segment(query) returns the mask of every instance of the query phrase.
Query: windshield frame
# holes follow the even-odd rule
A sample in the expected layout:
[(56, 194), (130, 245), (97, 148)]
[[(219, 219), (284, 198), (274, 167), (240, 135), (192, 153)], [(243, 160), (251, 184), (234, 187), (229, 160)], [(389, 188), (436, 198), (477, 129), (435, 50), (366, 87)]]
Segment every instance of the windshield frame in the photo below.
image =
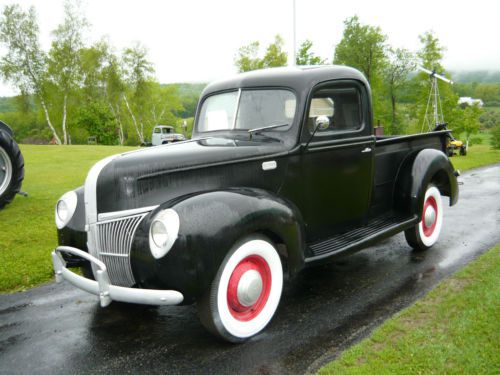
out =
[[(258, 87), (237, 87), (226, 90), (217, 91), (203, 97), (198, 106), (196, 113), (195, 124), (193, 128), (198, 136), (225, 135), (235, 134), (233, 135), (248, 134), (248, 129), (241, 129), (235, 128), (240, 106), (241, 95), (243, 91), (267, 91), (278, 90), (287, 91), (294, 95), (295, 103), (295, 110), (292, 121), (291, 121), (286, 129), (271, 129), (265, 132), (270, 132), (287, 133), (296, 127), (295, 125), (298, 120), (300, 107), (299, 97), (297, 93), (293, 88), (285, 86), (260, 86)], [(214, 96), (233, 92), (237, 92), (236, 109), (233, 122), (230, 129), (220, 129), (204, 131), (199, 130), (201, 112), (206, 100)], [(256, 127), (266, 126), (270, 124), (264, 124)]]

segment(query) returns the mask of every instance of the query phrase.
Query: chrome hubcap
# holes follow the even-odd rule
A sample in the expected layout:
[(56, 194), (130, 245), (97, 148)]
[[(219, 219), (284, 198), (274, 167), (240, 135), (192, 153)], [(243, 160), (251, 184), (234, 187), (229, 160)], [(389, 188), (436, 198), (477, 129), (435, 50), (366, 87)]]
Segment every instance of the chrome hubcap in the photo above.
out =
[(251, 306), (256, 303), (262, 291), (263, 284), (261, 276), (259, 272), (255, 270), (249, 270), (242, 275), (237, 288), (237, 297), (241, 305), (247, 307)]
[(435, 221), (436, 217), (436, 213), (435, 209), (431, 206), (429, 206), (426, 210), (424, 217), (424, 222), (426, 227), (431, 227)]

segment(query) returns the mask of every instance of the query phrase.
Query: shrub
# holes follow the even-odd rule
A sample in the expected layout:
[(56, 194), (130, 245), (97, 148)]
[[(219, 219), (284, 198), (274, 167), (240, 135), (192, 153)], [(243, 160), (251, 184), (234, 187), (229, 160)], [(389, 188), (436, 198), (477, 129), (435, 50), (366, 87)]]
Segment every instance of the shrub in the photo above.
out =
[(490, 139), (491, 144), (494, 149), (500, 149), (500, 125), (497, 125), (492, 129), (491, 134), (491, 141)]
[(471, 137), (469, 141), (469, 146), (474, 145), (478, 145), (483, 143), (483, 139), (480, 137)]

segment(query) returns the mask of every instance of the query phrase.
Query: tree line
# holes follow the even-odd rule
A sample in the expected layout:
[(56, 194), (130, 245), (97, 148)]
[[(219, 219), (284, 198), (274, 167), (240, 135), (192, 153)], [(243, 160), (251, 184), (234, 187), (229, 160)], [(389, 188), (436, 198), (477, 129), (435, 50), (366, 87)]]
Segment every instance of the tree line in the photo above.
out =
[[(370, 83), (372, 90), (372, 97), (375, 123), (383, 125), (387, 134), (396, 134), (413, 133), (427, 130), (422, 128), (430, 87), (428, 74), (416, 72), (417, 64), (450, 77), (450, 73), (446, 71), (442, 64), (445, 49), (435, 34), (429, 31), (419, 36), (421, 47), (417, 52), (402, 48), (394, 48), (388, 44), (387, 37), (379, 27), (363, 24), (356, 15), (344, 20), (344, 29), (342, 38), (333, 51), (331, 60), (323, 59), (312, 52), (313, 41), (306, 40), (299, 46), (296, 56), (296, 65), (318, 65), (329, 63), (351, 66), (361, 71)], [(467, 139), (479, 130), (481, 110), (478, 106), (458, 106), (458, 94), (464, 94), (468, 85), (460, 85), (458, 90), (443, 82), (439, 82), (444, 118), (458, 134), (464, 133)], [(274, 41), (266, 47), (263, 57), (259, 53), (260, 43), (256, 41), (240, 48), (235, 57), (234, 63), (239, 72), (243, 72), (261, 68), (283, 66), (287, 65), (287, 54), (283, 51), (284, 39), (278, 34)], [(484, 92), (474, 92), (474, 96), (482, 94)], [(483, 84), (477, 87), (491, 88)]]
[[(155, 76), (154, 66), (148, 57), (148, 50), (139, 42), (117, 53), (105, 38), (91, 45), (85, 45), (85, 35), (91, 28), (77, 3), (69, 0), (64, 3), (64, 20), (53, 31), (50, 49), (47, 53), (41, 48), (37, 16), (34, 6), (25, 11), (17, 4), (5, 6), (0, 18), (0, 42), (7, 52), (0, 58), (0, 73), (3, 79), (19, 90), (20, 94), (17, 100), (20, 111), (15, 119), (29, 128), (28, 135), (41, 138), (48, 137), (56, 144), (85, 143), (87, 135), (95, 136), (99, 144), (130, 144), (145, 143), (154, 124), (180, 124), (178, 114), (185, 111), (175, 85), (160, 85)], [(42, 131), (39, 126), (42, 120), (46, 124)]]
[[(26, 10), (17, 5), (5, 6), (0, 16), (0, 43), (6, 52), (0, 59), (0, 76), (21, 93), (12, 100), (18, 111), (2, 114), (3, 120), (14, 124), (20, 140), (36, 143), (42, 140), (51, 140), (54, 144), (86, 143), (89, 136), (94, 136), (99, 144), (135, 145), (147, 142), (155, 124), (175, 125), (178, 132), (190, 132), (199, 94), (204, 85), (161, 85), (156, 78), (154, 67), (144, 46), (137, 43), (117, 52), (106, 38), (89, 45), (85, 41), (91, 26), (76, 2), (68, 0), (64, 4), (64, 19), (52, 32), (52, 41), (48, 52), (41, 49), (37, 16), (34, 6)], [(387, 37), (379, 27), (363, 24), (356, 15), (345, 20), (342, 38), (333, 51), (330, 60), (313, 54), (313, 42), (307, 39), (299, 47), (296, 54), (296, 65), (344, 64), (356, 68), (365, 74), (371, 85), (375, 123), (383, 125), (387, 134), (408, 134), (422, 131), (423, 119), (429, 93), (429, 76), (414, 70), (420, 65), (451, 77), (441, 64), (445, 50), (437, 37), (431, 31), (420, 35), (421, 49), (415, 51), (389, 46)], [(458, 106), (458, 95), (483, 98), (486, 105), (498, 105), (500, 101), (500, 83), (470, 83), (451, 85), (440, 82), (439, 86), (442, 98), (444, 117), (457, 134), (464, 132), (467, 139), (481, 127), (492, 128), (499, 122), (500, 112), (484, 112), (476, 106)], [(235, 54), (234, 63), (239, 72), (288, 65), (288, 57), (284, 49), (284, 39), (279, 34), (262, 52), (259, 40), (242, 47)], [(188, 129), (182, 129), (180, 125), (187, 117)]]

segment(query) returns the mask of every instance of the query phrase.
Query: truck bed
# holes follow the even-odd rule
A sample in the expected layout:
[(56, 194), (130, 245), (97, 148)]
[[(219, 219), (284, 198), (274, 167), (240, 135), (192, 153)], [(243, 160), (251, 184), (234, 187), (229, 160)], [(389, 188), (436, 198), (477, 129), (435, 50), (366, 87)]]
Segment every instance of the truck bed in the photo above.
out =
[(370, 216), (376, 216), (392, 208), (387, 206), (389, 201), (386, 197), (392, 196), (395, 182), (401, 164), (406, 157), (426, 148), (435, 149), (445, 152), (446, 146), (446, 140), (450, 131), (446, 130), (419, 134), (399, 136), (376, 136), (374, 166), (374, 186), (372, 196), (370, 211)]

